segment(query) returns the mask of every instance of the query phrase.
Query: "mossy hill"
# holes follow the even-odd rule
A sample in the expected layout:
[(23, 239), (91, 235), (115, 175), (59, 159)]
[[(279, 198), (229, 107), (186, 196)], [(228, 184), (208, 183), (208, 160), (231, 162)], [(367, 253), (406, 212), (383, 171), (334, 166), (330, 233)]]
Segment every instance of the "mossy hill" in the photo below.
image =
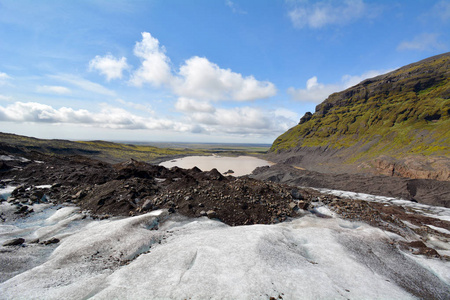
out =
[(168, 157), (191, 155), (201, 155), (207, 153), (202, 150), (160, 148), (147, 145), (141, 145), (118, 143), (103, 141), (73, 141), (54, 139), (40, 139), (12, 134), (4, 133), (0, 133), (0, 155), (3, 149), (17, 151), (19, 156), (23, 152), (28, 152), (33, 151), (45, 154), (58, 156), (73, 155), (81, 155), (112, 163), (126, 161), (131, 158), (142, 161), (152, 162), (162, 160)]
[(342, 163), (352, 163), (366, 161), (383, 155), (398, 159), (410, 155), (450, 157), (450, 52), (411, 64), (389, 73), (366, 80), (341, 92), (332, 94), (323, 102), (317, 106), (314, 114), (308, 113), (300, 120), (299, 124), (278, 137), (271, 147), (270, 152), (279, 154), (309, 149), (346, 150), (350, 151), (337, 151), (342, 154)]
[(229, 156), (250, 155), (257, 156), (266, 153), (268, 148), (264, 145), (248, 144), (200, 144), (182, 143), (178, 144), (168, 143), (156, 143), (158, 147), (145, 143), (129, 144), (131, 143), (118, 143), (99, 140), (95, 141), (73, 141), (57, 139), (40, 139), (18, 135), (0, 132), (0, 155), (7, 153), (17, 153), (19, 156), (25, 152), (33, 152), (62, 157), (69, 155), (80, 155), (111, 163), (123, 162), (132, 159), (145, 162), (156, 163), (178, 157), (194, 155), (208, 155), (217, 154)]

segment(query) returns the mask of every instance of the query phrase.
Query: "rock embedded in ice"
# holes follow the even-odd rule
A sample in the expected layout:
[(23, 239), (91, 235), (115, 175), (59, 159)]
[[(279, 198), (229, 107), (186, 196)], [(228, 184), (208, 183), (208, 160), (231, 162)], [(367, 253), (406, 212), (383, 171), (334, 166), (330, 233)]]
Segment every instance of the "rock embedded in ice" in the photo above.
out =
[(14, 238), (16, 239), (9, 240), (3, 243), (3, 246), (15, 246), (22, 245), (25, 241), (25, 239), (21, 238)]
[(42, 242), (42, 244), (46, 245), (55, 244), (59, 243), (61, 241), (57, 238), (51, 238), (47, 240)]

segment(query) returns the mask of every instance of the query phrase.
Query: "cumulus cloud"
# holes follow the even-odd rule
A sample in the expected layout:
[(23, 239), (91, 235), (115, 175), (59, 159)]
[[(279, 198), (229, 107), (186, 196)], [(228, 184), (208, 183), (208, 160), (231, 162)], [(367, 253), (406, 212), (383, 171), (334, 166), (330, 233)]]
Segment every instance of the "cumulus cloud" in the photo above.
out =
[(319, 83), (317, 77), (315, 76), (307, 80), (306, 85), (306, 89), (296, 89), (292, 87), (288, 88), (288, 92), (294, 100), (302, 101), (321, 102), (327, 98), (331, 94), (338, 91), (340, 89), (340, 85), (334, 84), (327, 85)]
[(221, 108), (205, 109), (202, 111), (196, 106), (183, 111), (188, 122), (202, 129), (202, 132), (213, 134), (251, 135), (266, 136), (271, 136), (280, 134), (298, 123), (298, 115), (286, 109), (268, 110), (264, 110), (259, 108), (249, 107)]
[(142, 32), (142, 41), (136, 43), (134, 50), (134, 54), (142, 60), (142, 65), (132, 76), (131, 83), (137, 86), (142, 86), (143, 83), (149, 83), (155, 86), (168, 85), (172, 80), (172, 75), (170, 65), (170, 59), (165, 54), (165, 48), (159, 45), (159, 41), (155, 38), (151, 36), (151, 34), (147, 32)]
[(446, 48), (445, 44), (438, 41), (439, 34), (431, 33), (424, 33), (415, 37), (410, 41), (404, 41), (399, 44), (397, 48), (398, 51), (407, 50), (426, 51), (439, 50), (445, 50)]
[(374, 77), (388, 72), (391, 70), (385, 71), (372, 70), (358, 76), (345, 75), (341, 78), (341, 82), (332, 84), (323, 84), (318, 82), (318, 78), (315, 76), (307, 80), (306, 84), (306, 88), (301, 88), (297, 89), (293, 87), (290, 87), (287, 92), (290, 94), (293, 100), (309, 102), (314, 102), (319, 103), (323, 101), (331, 94), (335, 92), (338, 92), (355, 85), (359, 83), (365, 79)]
[(368, 11), (367, 5), (361, 0), (347, 0), (345, 1), (313, 1), (313, 3), (309, 3), (308, 1), (302, 1), (297, 3), (288, 13), (288, 15), (294, 27), (301, 29), (301, 28), (308, 27), (316, 29), (324, 27), (328, 25), (345, 25), (363, 17)]
[(43, 85), (45, 86), (38, 86), (36, 90), (37, 90), (38, 93), (53, 94), (61, 94), (59, 95), (66, 94), (70, 94), (71, 92), (71, 90), (69, 88), (61, 86), (49, 86)]
[(0, 121), (45, 123), (56, 124), (78, 124), (88, 126), (93, 126), (105, 128), (122, 129), (141, 129), (164, 130), (189, 130), (188, 126), (174, 122), (170, 120), (150, 118), (146, 118), (134, 115), (123, 109), (106, 105), (102, 105), (100, 112), (93, 112), (83, 109), (76, 110), (68, 107), (63, 107), (56, 109), (48, 105), (34, 102), (16, 102), (7, 106), (0, 106)]
[(229, 69), (224, 69), (204, 58), (195, 56), (187, 60), (180, 68), (177, 80), (175, 80), (173, 88), (176, 94), (184, 97), (215, 101), (224, 100), (246, 101), (270, 97), (276, 95), (276, 87), (270, 82), (257, 80), (252, 76), (243, 77), (241, 74), (233, 72)]
[(92, 72), (92, 70), (96, 70), (106, 77), (108, 81), (115, 79), (121, 79), (123, 75), (123, 71), (129, 68), (129, 66), (126, 61), (125, 57), (118, 59), (111, 55), (112, 54), (108, 54), (104, 56), (97, 56), (89, 62), (89, 68)]
[(178, 71), (172, 71), (170, 58), (166, 56), (164, 47), (160, 46), (159, 42), (156, 38), (152, 37), (150, 33), (145, 32), (141, 34), (143, 38), (141, 42), (137, 42), (134, 51), (135, 55), (142, 59), (142, 65), (132, 75), (130, 81), (133, 85), (140, 86), (147, 83), (157, 87), (162, 86), (169, 87), (178, 97), (200, 100), (204, 100), (221, 101), (225, 100), (238, 101), (248, 101), (270, 97), (276, 95), (276, 89), (273, 83), (266, 81), (258, 81), (252, 76), (245, 77), (240, 74), (227, 69), (220, 68), (217, 64), (210, 62), (207, 58), (195, 56), (185, 61), (181, 66)]

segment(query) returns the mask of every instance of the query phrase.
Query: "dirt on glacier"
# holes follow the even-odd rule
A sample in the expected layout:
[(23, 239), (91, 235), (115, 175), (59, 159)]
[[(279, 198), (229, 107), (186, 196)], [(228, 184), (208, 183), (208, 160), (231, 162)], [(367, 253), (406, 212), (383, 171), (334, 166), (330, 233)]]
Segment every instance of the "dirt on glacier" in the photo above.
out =
[[(46, 202), (79, 206), (95, 218), (107, 218), (113, 216), (130, 216), (142, 214), (157, 209), (167, 209), (172, 213), (177, 213), (190, 217), (199, 217), (204, 216), (221, 221), (232, 226), (258, 224), (272, 224), (290, 220), (308, 213), (313, 213), (320, 217), (329, 218), (319, 208), (325, 206), (346, 219), (366, 222), (374, 226), (393, 232), (410, 240), (412, 244), (405, 243), (400, 246), (412, 252), (439, 257), (436, 251), (411, 239), (412, 233), (425, 239), (429, 233), (448, 239), (450, 235), (433, 229), (426, 225), (431, 225), (450, 230), (450, 222), (433, 218), (427, 218), (397, 206), (342, 198), (328, 194), (321, 193), (314, 189), (298, 187), (306, 180), (312, 181), (310, 174), (297, 175), (287, 172), (281, 173), (277, 167), (258, 169), (252, 177), (267, 177), (261, 180), (245, 176), (241, 177), (225, 176), (216, 170), (204, 172), (196, 168), (186, 170), (175, 167), (170, 169), (160, 166), (132, 160), (114, 165), (80, 156), (55, 157), (33, 152), (19, 155), (4, 151), (0, 155), (0, 186), (17, 186), (8, 199), (0, 199), (15, 205), (17, 218), (31, 213), (31, 204)], [(370, 177), (363, 192), (370, 193)], [(405, 225), (404, 221), (414, 225), (412, 229)], [(315, 179), (327, 183), (320, 176)]]

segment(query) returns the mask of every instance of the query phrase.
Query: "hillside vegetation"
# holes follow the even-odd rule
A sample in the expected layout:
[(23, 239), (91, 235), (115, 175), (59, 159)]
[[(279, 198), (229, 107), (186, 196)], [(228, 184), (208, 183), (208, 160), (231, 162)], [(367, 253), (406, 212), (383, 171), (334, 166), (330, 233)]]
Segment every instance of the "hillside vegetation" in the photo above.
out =
[(172, 157), (182, 155), (194, 155), (205, 154), (205, 151), (198, 149), (181, 149), (161, 148), (145, 145), (126, 144), (102, 141), (81, 141), (53, 140), (39, 139), (17, 135), (4, 133), (0, 133), (0, 147), (17, 147), (25, 151), (37, 151), (44, 154), (61, 156), (66, 155), (82, 155), (108, 162), (120, 162), (128, 160), (131, 158), (141, 161), (152, 162), (168, 157)]
[(344, 163), (352, 163), (370, 160), (382, 156), (401, 159), (407, 156), (436, 156), (450, 157), (450, 53), (446, 53), (401, 68), (395, 71), (365, 81), (342, 92), (332, 94), (322, 103), (317, 106), (314, 114), (308, 113), (301, 119), (299, 124), (277, 138), (270, 149), (272, 153), (292, 152), (304, 148), (322, 148), (339, 150), (336, 155), (342, 157)]
[(140, 161), (155, 163), (183, 156), (200, 155), (208, 155), (217, 154), (225, 156), (236, 156), (245, 155), (260, 156), (268, 152), (268, 145), (250, 144), (204, 144), (182, 143), (169, 143), (155, 142), (131, 144), (127, 143), (120, 143), (97, 140), (98, 141), (73, 141), (54, 139), (41, 139), (0, 132), (0, 156), (2, 153), (2, 148), (8, 148), (9, 152), (20, 151), (28, 152), (33, 151), (53, 156), (76, 155), (81, 155), (111, 163), (127, 161), (131, 158)]

